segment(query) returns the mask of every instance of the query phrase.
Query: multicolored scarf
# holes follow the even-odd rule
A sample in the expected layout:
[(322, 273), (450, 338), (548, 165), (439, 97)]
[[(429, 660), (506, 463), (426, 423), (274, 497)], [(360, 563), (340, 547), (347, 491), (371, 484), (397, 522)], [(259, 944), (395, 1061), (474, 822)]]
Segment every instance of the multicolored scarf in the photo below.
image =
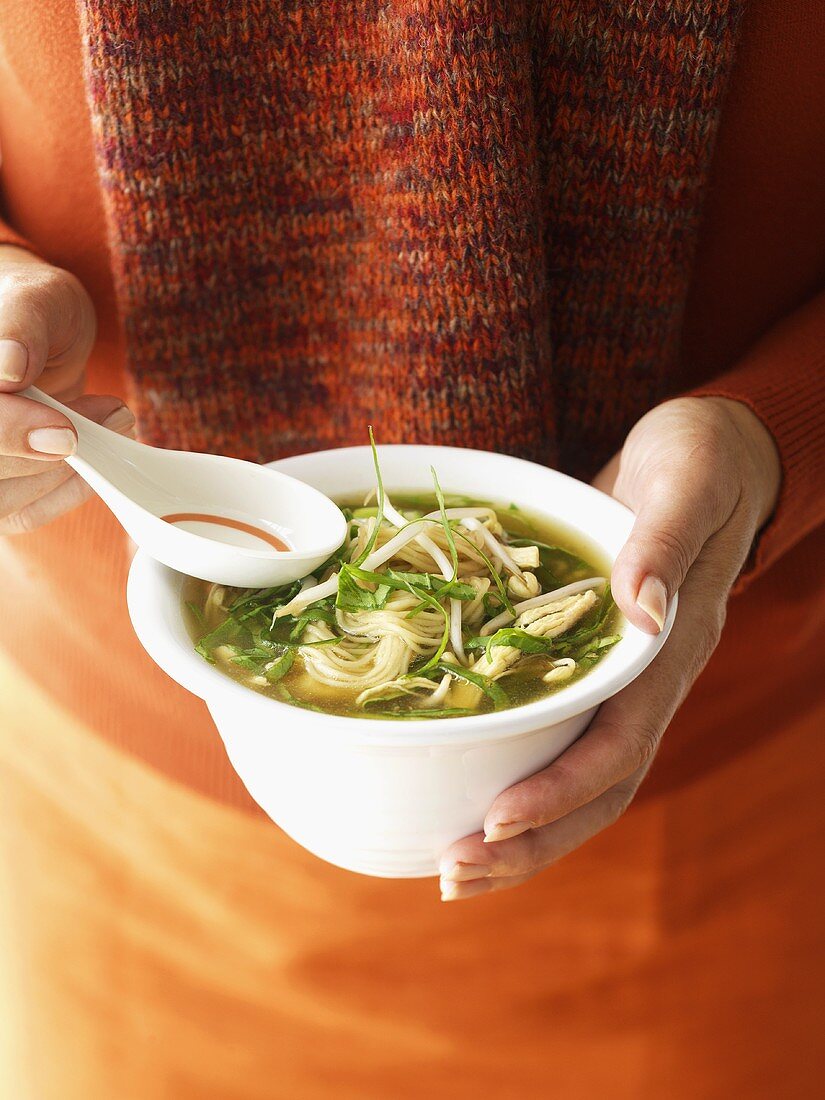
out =
[(382, 441), (432, 442), (498, 449), (589, 476), (619, 444), (628, 427), (671, 388), (698, 220), (743, 0), (200, 0), (79, 0), (86, 43), (88, 92), (134, 396), (143, 439), (168, 446), (219, 451), (262, 460), (316, 448), (365, 441), (368, 422)]

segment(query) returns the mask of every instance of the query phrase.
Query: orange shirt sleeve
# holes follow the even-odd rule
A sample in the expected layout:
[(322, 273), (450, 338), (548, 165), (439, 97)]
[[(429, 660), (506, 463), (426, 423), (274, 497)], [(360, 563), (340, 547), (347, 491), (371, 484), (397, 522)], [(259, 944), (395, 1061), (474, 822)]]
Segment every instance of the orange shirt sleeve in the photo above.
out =
[(743, 402), (755, 413), (771, 433), (779, 450), (783, 476), (777, 508), (760, 536), (751, 559), (737, 586), (738, 592), (825, 520), (825, 291), (772, 328), (731, 370), (692, 391), (692, 395), (725, 397)]

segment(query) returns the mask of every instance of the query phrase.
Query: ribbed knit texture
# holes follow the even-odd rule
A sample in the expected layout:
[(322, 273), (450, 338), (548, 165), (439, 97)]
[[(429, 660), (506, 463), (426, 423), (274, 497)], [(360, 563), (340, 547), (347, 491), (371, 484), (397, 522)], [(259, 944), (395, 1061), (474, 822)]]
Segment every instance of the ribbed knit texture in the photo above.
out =
[(360, 0), (322, 3), (294, 0), (79, 0), (87, 49), (88, 90), (140, 431), (148, 442), (262, 458), (364, 440), (368, 421), (382, 440), (483, 446), (551, 463), (580, 476), (592, 473), (618, 446), (631, 423), (668, 392), (706, 176), (731, 60), (741, 0), (561, 0), (540, 4), (509, 0)]

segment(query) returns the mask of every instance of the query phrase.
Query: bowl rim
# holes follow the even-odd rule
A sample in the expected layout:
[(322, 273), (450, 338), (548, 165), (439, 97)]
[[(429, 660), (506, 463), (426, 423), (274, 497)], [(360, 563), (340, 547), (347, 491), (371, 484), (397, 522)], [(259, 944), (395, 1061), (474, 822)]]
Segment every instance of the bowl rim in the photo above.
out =
[[(279, 716), (319, 733), (375, 746), (427, 745), (432, 747), (506, 739), (549, 727), (593, 709), (626, 687), (653, 661), (670, 634), (677, 610), (678, 596), (671, 599), (663, 629), (658, 635), (648, 635), (624, 620), (623, 629), (635, 632), (638, 652), (630, 659), (622, 660), (622, 642), (616, 645), (604, 662), (563, 691), (523, 705), (483, 714), (444, 719), (368, 719), (315, 712), (265, 696), (229, 678), (199, 656), (188, 638), (183, 646), (171, 626), (174, 615), (181, 626), (180, 588), (185, 577), (138, 550), (131, 563), (127, 585), (127, 603), (134, 630), (147, 653), (173, 680), (208, 703), (235, 700), (246, 708), (256, 706), (271, 719)], [(422, 444), (390, 444), (379, 446), (379, 455), (385, 451), (404, 452), (474, 455), (538, 471), (551, 481), (565, 480), (584, 500), (598, 498), (599, 506), (632, 523), (633, 513), (618, 501), (587, 484), (558, 471), (513, 456), (475, 449)], [(269, 464), (272, 468), (299, 467), (309, 461), (371, 452), (368, 446), (331, 448), (290, 457)], [(558, 514), (557, 520), (575, 527), (567, 517)], [(534, 510), (542, 514), (542, 509), (528, 504)]]

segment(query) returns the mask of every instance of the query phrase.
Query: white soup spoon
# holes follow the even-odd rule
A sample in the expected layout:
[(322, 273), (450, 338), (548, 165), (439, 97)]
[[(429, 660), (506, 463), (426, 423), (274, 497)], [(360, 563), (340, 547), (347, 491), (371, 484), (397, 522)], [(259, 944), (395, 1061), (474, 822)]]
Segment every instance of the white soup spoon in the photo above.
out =
[(168, 450), (146, 445), (106, 429), (31, 386), (20, 395), (62, 412), (72, 423), (77, 433), (77, 450), (65, 460), (105, 502), (137, 545), (152, 557), (175, 570), (204, 580), (239, 587), (267, 587), (292, 582), (314, 572), (342, 543), (346, 535), (346, 520), (338, 507), (322, 493), (296, 479), (254, 463), (218, 455)]

